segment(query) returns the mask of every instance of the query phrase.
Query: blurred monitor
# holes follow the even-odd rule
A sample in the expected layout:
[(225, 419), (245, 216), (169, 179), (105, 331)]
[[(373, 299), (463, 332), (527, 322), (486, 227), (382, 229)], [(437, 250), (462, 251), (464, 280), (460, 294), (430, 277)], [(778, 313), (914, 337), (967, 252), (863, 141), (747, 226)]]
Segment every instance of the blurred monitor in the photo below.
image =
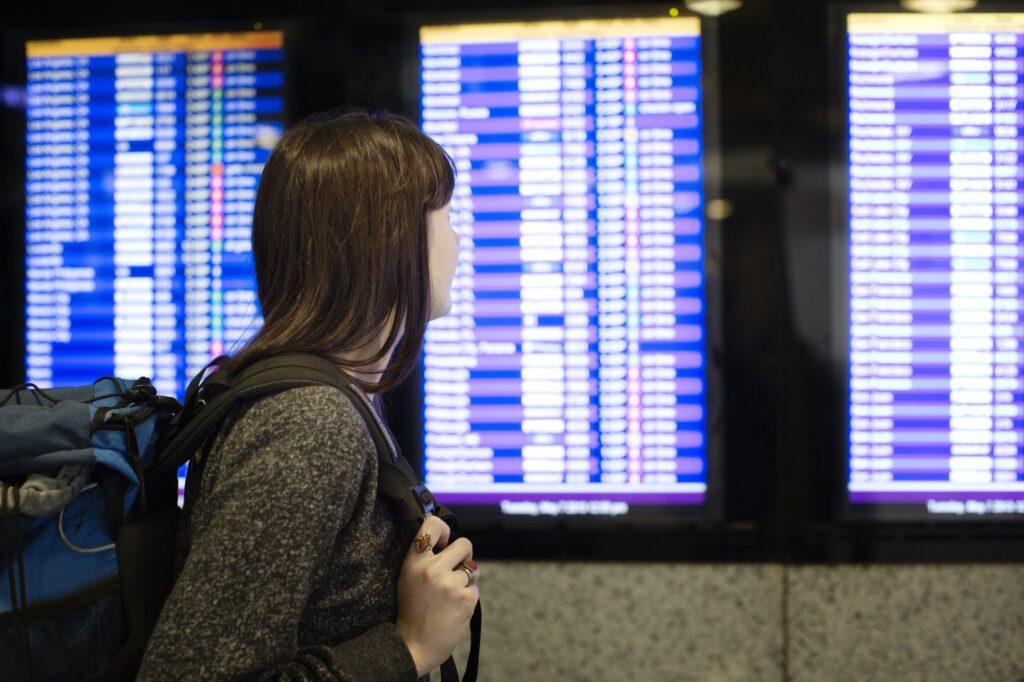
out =
[(85, 384), (100, 376), (150, 377), (161, 393), (181, 397), (190, 378), (210, 360), (243, 341), (260, 326), (250, 248), (251, 213), (261, 169), (283, 128), (282, 33), (266, 32), (135, 36), (34, 41), (27, 43), (26, 268), (26, 374), (29, 382), (57, 386)]
[(426, 481), (439, 499), (467, 514), (538, 517), (589, 516), (632, 518), (705, 514), (709, 498), (708, 338), (705, 257), (701, 27), (697, 18), (657, 18), (427, 26), (421, 29), (421, 121), (423, 130), (444, 146), (458, 168), (451, 223), (462, 238), (449, 315), (430, 324), (424, 346), (424, 469)]
[[(282, 33), (264, 32), (133, 36), (35, 41), (27, 43), (26, 248), (26, 379), (41, 386), (83, 385), (101, 376), (150, 377), (161, 394), (183, 396), (188, 380), (212, 359), (244, 342), (260, 325), (250, 244), (251, 213), (262, 167), (283, 128)], [(179, 502), (185, 471), (179, 471)]]
[(954, 517), (1024, 514), (1024, 408), (1022, 297), (1022, 245), (1021, 140), (1024, 60), (1024, 14), (935, 14), (857, 13), (847, 15), (847, 73), (848, 137), (846, 171), (848, 257), (838, 270), (848, 276), (848, 310), (841, 304), (837, 336), (848, 340), (847, 480), (849, 512), (881, 518)]

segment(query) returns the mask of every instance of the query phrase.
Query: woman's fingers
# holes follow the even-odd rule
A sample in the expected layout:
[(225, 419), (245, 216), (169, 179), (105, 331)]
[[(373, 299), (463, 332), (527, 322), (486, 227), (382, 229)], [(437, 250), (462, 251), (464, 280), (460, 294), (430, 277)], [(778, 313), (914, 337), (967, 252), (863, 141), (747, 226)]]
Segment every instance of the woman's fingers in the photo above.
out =
[[(450, 527), (439, 518), (432, 515), (425, 519), (410, 548), (407, 561), (433, 574), (435, 579), (453, 587), (470, 587), (476, 595), (476, 581), (480, 570), (473, 558), (473, 548), (471, 542), (464, 538), (459, 538), (449, 544), (451, 532)], [(436, 554), (432, 553), (434, 548), (442, 549)], [(461, 566), (466, 566), (466, 570), (462, 570)], [(430, 560), (429, 564), (421, 563)]]
[[(475, 587), (476, 584), (479, 578), (479, 569), (476, 563), (471, 560), (469, 560), (459, 565), (455, 572), (459, 577), (460, 579), (465, 580), (466, 587)], [(469, 572), (463, 569), (464, 565)]]
[(424, 520), (412, 543), (409, 552), (410, 557), (424, 559), (433, 555), (433, 549), (447, 547), (451, 532), (449, 526), (441, 519), (433, 515), (429, 515)]
[(473, 552), (472, 544), (465, 538), (459, 538), (437, 555), (437, 561), (439, 565), (450, 571), (454, 570), (462, 563), (467, 560), (472, 560)]

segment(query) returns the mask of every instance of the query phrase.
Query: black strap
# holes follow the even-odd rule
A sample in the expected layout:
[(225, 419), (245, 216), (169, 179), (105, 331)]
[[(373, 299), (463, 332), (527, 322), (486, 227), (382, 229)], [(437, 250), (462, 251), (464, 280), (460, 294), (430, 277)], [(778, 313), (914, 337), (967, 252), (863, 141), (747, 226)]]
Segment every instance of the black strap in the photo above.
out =
[[(391, 503), (402, 524), (418, 526), (427, 514), (438, 514), (453, 530), (453, 540), (458, 526), (453, 514), (435, 500), (429, 490), (419, 480), (410, 464), (400, 453), (392, 451), (391, 444), (368, 405), (357, 394), (352, 382), (336, 364), (319, 356), (295, 353), (279, 355), (255, 362), (234, 373), (227, 369), (218, 370), (204, 379), (205, 369), (189, 384), (184, 408), (170, 426), (149, 475), (175, 471), (195, 454), (217, 429), (223, 420), (239, 402), (263, 397), (293, 388), (314, 385), (328, 385), (344, 392), (359, 412), (368, 429), (377, 451), (379, 464), (378, 492)], [(470, 623), (471, 647), (463, 682), (476, 682), (481, 634), (482, 614), (478, 603)], [(442, 682), (460, 682), (454, 661), (450, 656), (441, 667)]]
[[(482, 610), (478, 600), (470, 622), (470, 634), (471, 638), (470, 649), (466, 665), (466, 669), (461, 682), (477, 682), (482, 625)], [(441, 682), (460, 682), (459, 674), (453, 657), (449, 656), (441, 665), (440, 670)]]
[[(479, 661), (479, 654), (481, 645), (482, 615), (481, 605), (478, 601), (470, 622), (470, 649), (466, 664), (466, 669), (461, 682), (476, 682), (478, 673)], [(438, 502), (436, 514), (451, 528), (450, 542), (458, 537), (458, 520), (452, 512)], [(454, 660), (451, 656), (440, 666), (441, 682), (460, 682), (457, 668)]]

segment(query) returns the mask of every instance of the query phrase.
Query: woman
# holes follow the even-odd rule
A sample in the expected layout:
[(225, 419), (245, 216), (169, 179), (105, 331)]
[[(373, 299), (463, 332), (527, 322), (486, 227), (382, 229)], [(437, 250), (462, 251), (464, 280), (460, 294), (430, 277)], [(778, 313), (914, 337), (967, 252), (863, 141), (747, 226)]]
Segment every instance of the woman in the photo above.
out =
[[(373, 443), (353, 404), (338, 389), (320, 386), (293, 389), (246, 404), (228, 419), (210, 448), (200, 477), (191, 480), (179, 542), (179, 576), (148, 645), (139, 680), (255, 677), (261, 679), (414, 680), (440, 665), (466, 631), (478, 597), (472, 547), (464, 538), (448, 544), (449, 528), (430, 516), (415, 537), (400, 528), (377, 493), (377, 461)], [(458, 242), (447, 215), (455, 177), (449, 156), (435, 143), (399, 117), (359, 114), (317, 116), (294, 127), (279, 141), (265, 166), (255, 204), (252, 234), (254, 260), (264, 325), (232, 362), (238, 366), (281, 352), (308, 352), (332, 359), (368, 393), (380, 393), (398, 384), (416, 361), (427, 321), (448, 313)]]

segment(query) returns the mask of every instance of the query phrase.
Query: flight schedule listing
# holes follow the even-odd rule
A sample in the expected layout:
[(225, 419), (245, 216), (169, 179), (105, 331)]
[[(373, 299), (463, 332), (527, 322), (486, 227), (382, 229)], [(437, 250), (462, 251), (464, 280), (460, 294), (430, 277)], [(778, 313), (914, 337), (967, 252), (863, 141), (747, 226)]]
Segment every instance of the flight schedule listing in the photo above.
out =
[(452, 226), (462, 236), (451, 314), (430, 324), (424, 345), (425, 475), (431, 490), (447, 503), (499, 506), (506, 514), (623, 514), (641, 505), (701, 505), (707, 492), (707, 412), (700, 31), (695, 18), (516, 23), (427, 27), (421, 30), (422, 128), (449, 152), (458, 170), (451, 208)]
[(250, 33), (137, 36), (28, 42), (27, 49), (26, 267), (26, 375), (38, 385), (79, 385), (104, 375), (152, 378), (160, 393), (181, 396), (190, 378), (212, 358), (241, 343), (260, 326), (251, 256), (250, 231), (253, 204), (262, 167), (283, 128), (282, 34), (268, 30)]
[(1024, 14), (917, 15), (853, 14), (848, 16), (849, 230), (849, 498), (852, 504), (895, 504), (942, 514), (1024, 513), (1024, 414), (1022, 295), (1022, 181), (1021, 130), (1024, 123)]

